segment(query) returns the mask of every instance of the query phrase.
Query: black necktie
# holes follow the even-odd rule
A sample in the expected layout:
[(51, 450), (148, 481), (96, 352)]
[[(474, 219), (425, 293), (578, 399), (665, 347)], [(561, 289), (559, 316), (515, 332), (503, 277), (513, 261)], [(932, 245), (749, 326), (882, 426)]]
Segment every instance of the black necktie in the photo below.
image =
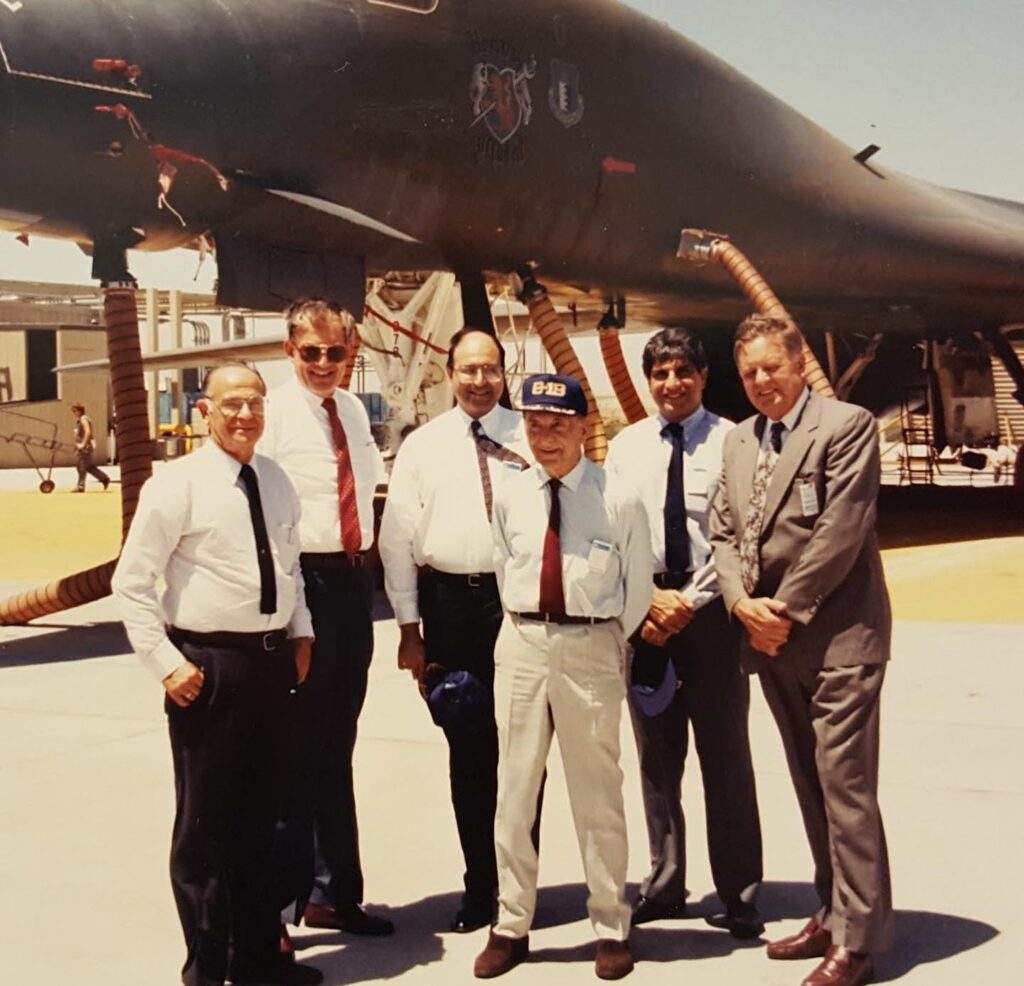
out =
[(672, 452), (668, 471), (664, 512), (665, 544), (665, 563), (667, 573), (679, 575), (688, 572), (690, 567), (690, 545), (686, 523), (686, 518), (683, 467), (684, 436), (682, 425), (670, 422), (661, 432), (672, 442)]
[(781, 421), (776, 421), (771, 425), (769, 438), (772, 449), (777, 454), (781, 453), (782, 443), (782, 437), (785, 427)]
[(249, 464), (243, 464), (240, 471), (240, 477), (245, 487), (256, 544), (258, 565), (260, 574), (260, 613), (271, 614), (275, 612), (277, 603), (276, 584), (273, 563), (256, 474)]

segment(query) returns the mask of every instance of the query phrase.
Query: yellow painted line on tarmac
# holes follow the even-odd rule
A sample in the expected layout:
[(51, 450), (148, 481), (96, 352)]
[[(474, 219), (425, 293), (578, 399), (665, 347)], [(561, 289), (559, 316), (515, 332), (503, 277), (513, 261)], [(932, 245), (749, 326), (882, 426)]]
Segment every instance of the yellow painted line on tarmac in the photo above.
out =
[(1024, 622), (1024, 538), (1018, 536), (993, 539), (892, 549), (883, 552), (883, 561), (895, 619), (934, 622), (980, 623), (1014, 625)]

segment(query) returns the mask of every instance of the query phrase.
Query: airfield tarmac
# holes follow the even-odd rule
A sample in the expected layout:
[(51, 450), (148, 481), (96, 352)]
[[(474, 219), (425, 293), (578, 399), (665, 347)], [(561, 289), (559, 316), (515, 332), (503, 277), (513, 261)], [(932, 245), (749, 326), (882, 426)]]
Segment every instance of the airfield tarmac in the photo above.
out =
[[(885, 491), (880, 526), (896, 626), (884, 700), (881, 795), (893, 870), (897, 942), (878, 962), (876, 981), (938, 986), (1015, 979), (1023, 942), (1017, 897), (1024, 880), (1024, 772), (1020, 764), (1024, 735), (1024, 529), (1011, 513), (1004, 491)], [(0, 980), (7, 982), (166, 986), (176, 983), (183, 953), (166, 870), (173, 801), (170, 758), (158, 684), (134, 660), (108, 599), (19, 628), (0, 628)], [(395, 667), (395, 623), (382, 615), (355, 762), (368, 903), (398, 924), (395, 938), (368, 940), (301, 928), (294, 936), (302, 958), (323, 970), (327, 986), (401, 979), (410, 984), (467, 983), (486, 931), (462, 937), (445, 931), (461, 885), (460, 855), (447, 790), (447, 750), (406, 673)], [(58, 492), (43, 497), (32, 471), (0, 472), (0, 593), (9, 594), (110, 558), (120, 531), (118, 486), (72, 497), (73, 469), (57, 469)], [(636, 928), (631, 941), (638, 963), (630, 982), (796, 986), (814, 962), (770, 963), (758, 943), (739, 943), (700, 920), (716, 908), (705, 852), (699, 769), (692, 755), (683, 791), (690, 824), (688, 881), (693, 917)], [(532, 961), (502, 979), (510, 983), (592, 983), (593, 947), (577, 850), (556, 748), (544, 807), (539, 911), (531, 938)], [(755, 684), (750, 723), (765, 845), (765, 883), (761, 900), (769, 939), (796, 930), (813, 907), (809, 855), (774, 725)], [(635, 750), (624, 716), (623, 757), (633, 893), (648, 858)]]

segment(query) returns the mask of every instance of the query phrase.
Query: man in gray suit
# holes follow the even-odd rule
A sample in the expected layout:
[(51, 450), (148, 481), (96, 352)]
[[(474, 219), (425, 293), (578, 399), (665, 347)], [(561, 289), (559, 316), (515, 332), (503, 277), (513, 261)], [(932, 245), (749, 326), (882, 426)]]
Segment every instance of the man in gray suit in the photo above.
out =
[(765, 696), (779, 727), (815, 865), (815, 884), (822, 907), (799, 933), (768, 945), (770, 959), (823, 959), (801, 986), (858, 986), (872, 977), (871, 954), (888, 945), (891, 894), (885, 838), (877, 798), (880, 692), (890, 648), (891, 614), (874, 527), (880, 474), (878, 439), (874, 419), (865, 409), (812, 394), (805, 384), (800, 332), (787, 320), (755, 315), (740, 323), (734, 353), (746, 394), (758, 412), (726, 436), (722, 479), (712, 509), (711, 535), (721, 591), (728, 609), (745, 630), (741, 659), (746, 671), (759, 674)]

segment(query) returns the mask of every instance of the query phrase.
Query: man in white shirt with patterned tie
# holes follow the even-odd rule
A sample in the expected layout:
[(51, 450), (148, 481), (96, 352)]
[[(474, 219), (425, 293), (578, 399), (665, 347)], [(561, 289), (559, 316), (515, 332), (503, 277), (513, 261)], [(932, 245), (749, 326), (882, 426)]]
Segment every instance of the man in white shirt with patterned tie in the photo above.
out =
[[(755, 938), (765, 929), (755, 904), (762, 876), (762, 842), (748, 732), (749, 681), (740, 668), (738, 639), (721, 599), (708, 532), (710, 505), (721, 471), (723, 443), (733, 425), (702, 406), (709, 365), (699, 337), (685, 329), (671, 328), (652, 335), (642, 354), (642, 368), (659, 414), (626, 427), (612, 442), (605, 469), (637, 492), (645, 506), (651, 528), (655, 586), (653, 604), (640, 633), (634, 637), (630, 710), (639, 754), (642, 789), (652, 864), (634, 904), (633, 924), (684, 916), (686, 904), (686, 828), (680, 798), (691, 727), (704, 789), (707, 842), (713, 880), (724, 910), (707, 918), (739, 938)], [(651, 700), (643, 701), (644, 688), (655, 690)]]
[[(520, 414), (500, 405), (504, 389), (504, 350), (492, 334), (468, 327), (456, 332), (449, 345), (448, 372), (457, 406), (410, 434), (400, 449), (393, 468), (380, 534), (380, 549), (385, 568), (386, 587), (401, 632), (398, 661), (421, 682), (427, 662), (476, 676), (489, 692), (493, 679), (493, 647), (503, 617), (494, 572), (491, 515), (497, 489), (531, 462)], [(493, 835), (497, 780), (497, 739), (492, 714), (484, 726), (469, 734), (448, 728), (451, 795), (465, 865), (463, 898), (449, 925), (454, 932), (465, 933), (491, 924), (497, 887)]]
[[(363, 877), (360, 863), (352, 765), (358, 718), (364, 702), (373, 647), (373, 578), (365, 562), (374, 537), (373, 497), (384, 474), (380, 453), (373, 439), (366, 410), (358, 397), (338, 388), (355, 332), (352, 315), (317, 298), (295, 301), (286, 314), (289, 335), (283, 347), (294, 368), (294, 377), (270, 394), (267, 425), (259, 450), (285, 469), (303, 505), (298, 537), (306, 596), (316, 634), (311, 675), (300, 693), (301, 768), (305, 779), (305, 807), (312, 813), (316, 850), (315, 879), (302, 916), (309, 927), (331, 928), (361, 935), (387, 935), (393, 932), (392, 922), (363, 910)], [(295, 889), (300, 906), (309, 890), (308, 883)]]
[[(199, 408), (209, 422), (211, 440), (196, 452), (166, 465), (146, 483), (111, 585), (135, 653), (163, 684), (174, 764), (177, 805), (171, 852), (171, 880), (188, 951), (181, 979), (188, 986), (220, 986), (229, 974), (234, 983), (314, 984), (323, 977), (312, 967), (283, 961), (278, 954), (278, 912), (284, 902), (264, 861), (276, 852), (274, 835), (288, 767), (290, 705), (309, 668), (312, 631), (298, 559), (299, 501), (282, 469), (253, 451), (264, 427), (265, 387), (258, 373), (240, 364), (216, 368), (208, 375)], [(166, 584), (162, 597), (156, 586), (161, 576)]]
[(567, 376), (540, 373), (524, 381), (521, 404), (536, 468), (513, 478), (499, 490), (494, 507), (495, 565), (505, 616), (495, 648), (495, 711), (499, 740), (498, 803), (494, 829), (499, 881), (498, 918), (473, 968), (478, 979), (500, 976), (527, 958), (537, 893), (538, 853), (530, 834), (536, 819), (537, 796), (553, 736), (557, 733), (588, 890), (587, 909), (598, 940), (595, 973), (602, 979), (620, 979), (634, 968), (629, 948), (630, 909), (625, 900), (627, 848), (619, 748), (626, 642), (646, 614), (652, 595), (652, 565), (647, 518), (637, 496), (615, 484), (602, 469), (582, 456), (588, 404), (579, 381)]

